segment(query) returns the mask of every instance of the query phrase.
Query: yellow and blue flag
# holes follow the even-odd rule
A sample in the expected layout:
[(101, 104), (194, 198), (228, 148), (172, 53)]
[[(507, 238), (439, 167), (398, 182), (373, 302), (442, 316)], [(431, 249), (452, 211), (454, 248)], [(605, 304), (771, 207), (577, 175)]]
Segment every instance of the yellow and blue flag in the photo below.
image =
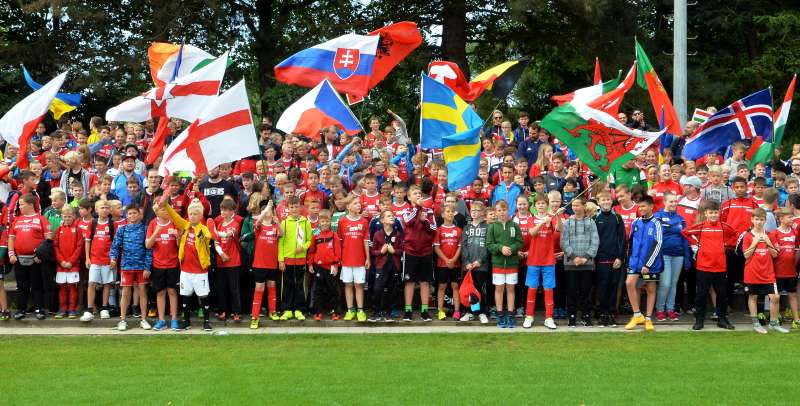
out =
[[(55, 119), (58, 120), (65, 113), (76, 109), (79, 104), (80, 106), (81, 98), (81, 93), (66, 93), (58, 92), (56, 96), (51, 103), (50, 110), (53, 114)], [(30, 87), (35, 91), (41, 88), (42, 85), (34, 81), (25, 67), (22, 66), (24, 77), (29, 87)]]
[(458, 96), (452, 89), (423, 73), (421, 77), (421, 104), (420, 139), (422, 148), (431, 149), (443, 148), (443, 137), (459, 134), (466, 131), (474, 132), (479, 138), (479, 130), (483, 123), (471, 106)]

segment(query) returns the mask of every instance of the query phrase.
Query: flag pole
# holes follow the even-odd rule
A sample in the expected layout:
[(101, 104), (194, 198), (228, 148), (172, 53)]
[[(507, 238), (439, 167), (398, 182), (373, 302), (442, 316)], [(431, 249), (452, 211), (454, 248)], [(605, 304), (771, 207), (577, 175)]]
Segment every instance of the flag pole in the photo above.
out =
[[(598, 183), (601, 180), (599, 176), (597, 179), (596, 179), (581, 192), (577, 195), (573, 197), (573, 201), (576, 198), (583, 196), (587, 191), (591, 190), (594, 185)], [(566, 207), (566, 204), (565, 204), (562, 199), (562, 206), (560, 207)]]

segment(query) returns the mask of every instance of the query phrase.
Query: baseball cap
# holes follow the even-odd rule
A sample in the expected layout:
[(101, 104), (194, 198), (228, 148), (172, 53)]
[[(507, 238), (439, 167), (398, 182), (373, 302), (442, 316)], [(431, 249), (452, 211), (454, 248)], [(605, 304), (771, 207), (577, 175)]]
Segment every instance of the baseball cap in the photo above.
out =
[(137, 156), (133, 154), (124, 154), (122, 158), (123, 161), (129, 159), (137, 160)]
[(699, 177), (695, 176), (688, 176), (690, 177), (685, 177), (680, 181), (681, 185), (689, 185), (698, 188), (702, 188), (702, 182)]

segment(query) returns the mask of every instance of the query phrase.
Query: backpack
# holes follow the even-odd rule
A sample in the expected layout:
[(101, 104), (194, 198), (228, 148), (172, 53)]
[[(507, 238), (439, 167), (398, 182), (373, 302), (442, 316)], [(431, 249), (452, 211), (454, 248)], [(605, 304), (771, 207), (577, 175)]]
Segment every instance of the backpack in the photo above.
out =
[[(88, 237), (89, 240), (92, 240), (96, 233), (97, 226), (99, 221), (95, 218), (92, 219), (92, 224), (90, 229), (90, 233)], [(110, 239), (111, 239), (112, 243), (114, 238), (115, 233), (115, 229), (113, 221), (109, 218), (108, 222), (109, 226)]]
[(734, 253), (737, 257), (744, 258), (744, 254), (743, 241), (745, 235), (751, 232), (752, 228), (751, 228), (746, 231), (742, 233), (738, 236), (734, 251)]

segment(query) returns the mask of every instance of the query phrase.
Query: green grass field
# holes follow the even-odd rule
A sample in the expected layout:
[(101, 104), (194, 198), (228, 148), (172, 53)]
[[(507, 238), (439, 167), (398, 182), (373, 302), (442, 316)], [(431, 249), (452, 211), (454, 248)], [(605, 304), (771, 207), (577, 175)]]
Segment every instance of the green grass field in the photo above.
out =
[(749, 332), (731, 333), (696, 333), (624, 334), (610, 333), (559, 334), (279, 335), (199, 336), (3, 337), (4, 376), (0, 381), (0, 404), (57, 404), (222, 404), (251, 402), (286, 404), (542, 404), (718, 404), (793, 403), (793, 385), (800, 359), (797, 354), (798, 339), (795, 334), (759, 336)]

